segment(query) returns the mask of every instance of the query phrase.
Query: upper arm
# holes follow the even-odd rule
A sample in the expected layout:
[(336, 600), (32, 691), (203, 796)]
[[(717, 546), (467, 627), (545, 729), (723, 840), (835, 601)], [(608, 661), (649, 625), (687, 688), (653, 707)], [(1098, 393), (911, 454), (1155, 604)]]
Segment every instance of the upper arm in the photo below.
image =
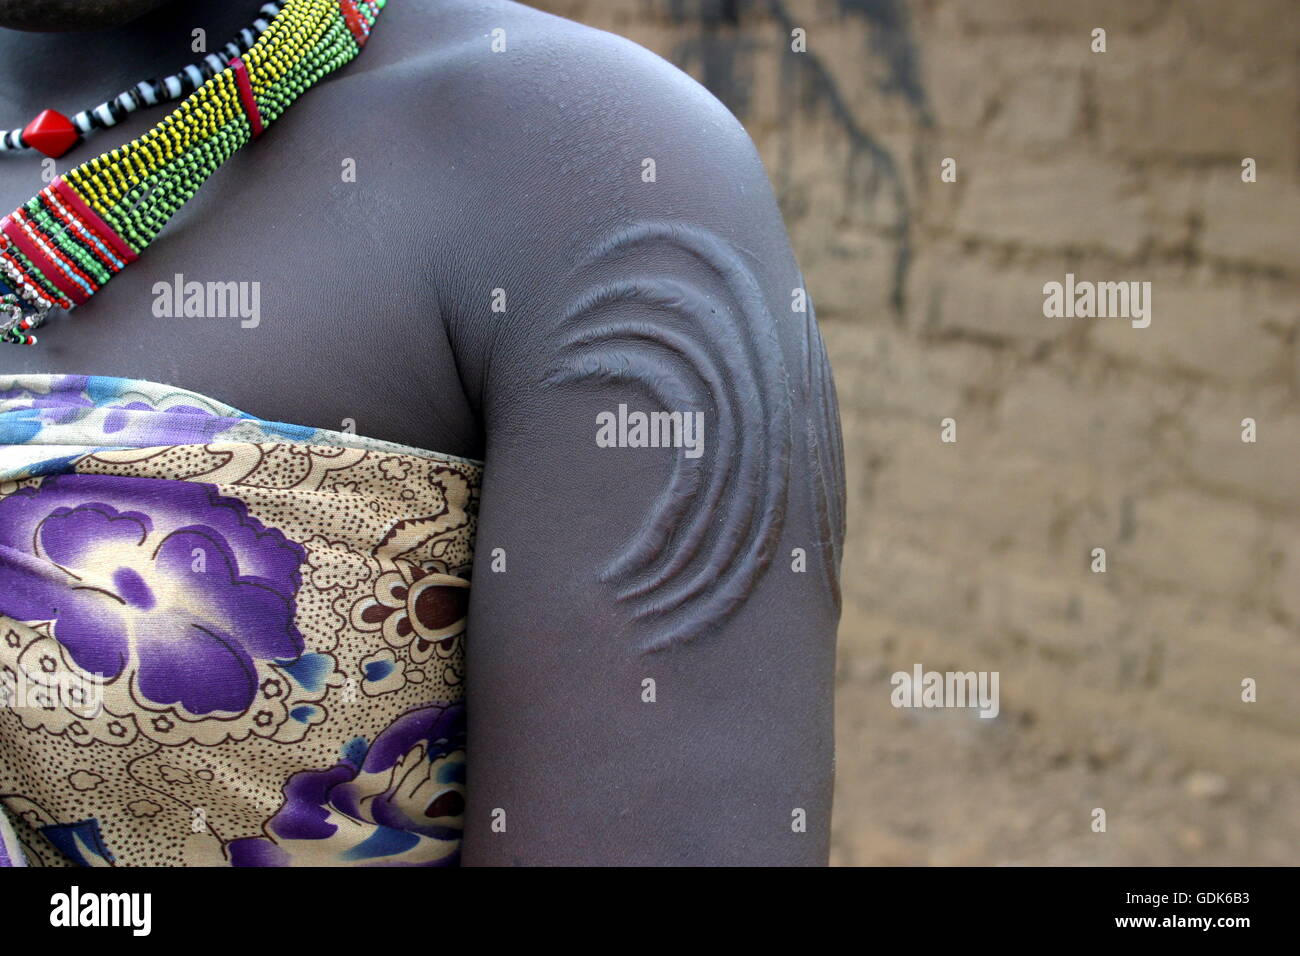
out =
[[(832, 761), (832, 692), (843, 483), (834, 397), (810, 305), (800, 312), (800, 278), (761, 164), (740, 124), (693, 81), (626, 41), (567, 26), (511, 39), (522, 49), (513, 67), (528, 92), (500, 92), (512, 104), (508, 121), (536, 131), (481, 174), (497, 220), (466, 241), (481, 257), (466, 267), (450, 329), (467, 386), (480, 405), (487, 443), (467, 646), (470, 738), (465, 862), (821, 863), (827, 852)], [(620, 405), (629, 412), (679, 412), (703, 434), (668, 421), (665, 437), (694, 447), (607, 447), (619, 434)]]

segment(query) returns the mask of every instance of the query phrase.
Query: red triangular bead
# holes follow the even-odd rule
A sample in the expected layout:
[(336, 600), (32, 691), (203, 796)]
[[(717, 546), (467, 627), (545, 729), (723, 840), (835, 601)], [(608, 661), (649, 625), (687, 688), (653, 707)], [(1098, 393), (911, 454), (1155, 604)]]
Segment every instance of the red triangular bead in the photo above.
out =
[(80, 138), (78, 131), (70, 119), (55, 110), (46, 109), (39, 114), (23, 129), (22, 137), (25, 144), (52, 158), (58, 158), (65, 154)]

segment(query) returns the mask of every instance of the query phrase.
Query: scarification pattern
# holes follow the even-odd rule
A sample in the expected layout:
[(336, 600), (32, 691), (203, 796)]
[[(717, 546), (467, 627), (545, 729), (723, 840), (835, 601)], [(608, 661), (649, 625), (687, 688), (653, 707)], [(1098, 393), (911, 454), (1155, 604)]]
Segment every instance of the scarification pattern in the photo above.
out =
[[(717, 626), (748, 596), (771, 561), (784, 523), (790, 468), (792, 409), (790, 387), (776, 322), (753, 275), (737, 249), (704, 229), (653, 221), (618, 233), (597, 247), (584, 266), (599, 267), (614, 262), (630, 267), (630, 276), (603, 284), (575, 301), (562, 315), (562, 326), (577, 329), (563, 342), (550, 384), (591, 383), (639, 388), (664, 410), (704, 411), (711, 436), (701, 458), (675, 455), (667, 485), (653, 503), (637, 533), (601, 571), (600, 579), (616, 587), (618, 601), (631, 604), (633, 617), (653, 624), (655, 635), (644, 648), (653, 652), (688, 641)], [(689, 259), (688, 268), (673, 275), (703, 274), (702, 284), (663, 277), (664, 254)], [(641, 271), (637, 261), (654, 256), (655, 271)], [(633, 306), (640, 318), (617, 318)]]
[(818, 549), (822, 559), (824, 573), (833, 593), (836, 609), (841, 607), (840, 570), (843, 540), (846, 531), (844, 454), (835, 390), (828, 358), (817, 325), (813, 303), (809, 297), (806, 314), (805, 333), (801, 340), (803, 347), (803, 406), (806, 412), (806, 450), (812, 485), (812, 494), (817, 516)]

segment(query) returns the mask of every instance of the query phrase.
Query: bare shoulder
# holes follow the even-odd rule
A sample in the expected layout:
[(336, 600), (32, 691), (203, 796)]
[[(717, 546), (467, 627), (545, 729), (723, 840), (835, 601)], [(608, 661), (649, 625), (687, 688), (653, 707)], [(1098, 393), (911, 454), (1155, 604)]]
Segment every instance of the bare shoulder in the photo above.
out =
[[(596, 249), (615, 230), (633, 223), (672, 221), (709, 230), (725, 240), (742, 238), (758, 269), (792, 271), (793, 263), (778, 209), (758, 154), (739, 120), (695, 80), (659, 56), (624, 38), (511, 2), (413, 2), (391, 3), (352, 80), (359, 91), (351, 113), (365, 132), (349, 137), (376, 144), (374, 160), (384, 168), (390, 195), (382, 200), (404, 206), (444, 294), (441, 306), (464, 318), (463, 331), (479, 329), (488, 302), (479, 286), (491, 278), (489, 289), (533, 281), (544, 260), (549, 279), (581, 249)], [(509, 327), (531, 335), (537, 317), (512, 308)], [(541, 311), (546, 304), (533, 295), (528, 300)]]
[[(812, 312), (766, 173), (742, 124), (692, 78), (628, 40), (507, 5), (488, 5), (461, 46), (427, 69), (429, 167), (455, 188), (443, 207), (455, 221), (443, 248), (448, 330), (461, 382), (479, 411), (488, 438), (470, 615), (474, 623), (475, 791), (466, 822), (466, 859), (472, 862), (825, 862), (831, 789), (833, 653), (842, 491), (833, 390)], [(810, 839), (790, 831), (791, 807), (808, 810)], [(489, 813), (513, 807), (509, 833), (492, 834)], [(650, 709), (637, 693), (649, 676), (666, 703)]]
[[(427, 190), (409, 200), (434, 206), (440, 227), (438, 263), (450, 265), (444, 283), (455, 333), (472, 351), (487, 347), (485, 328), (497, 347), (518, 339), (521, 348), (559, 321), (558, 298), (571, 296), (626, 245), (669, 244), (699, 261), (706, 245), (712, 255), (787, 296), (799, 277), (775, 199), (759, 156), (741, 123), (696, 80), (630, 40), (509, 2), (420, 4), (419, 25), (387, 22), (400, 41), (392, 69), (376, 65), (405, 111), (413, 167), (426, 178)], [(506, 291), (506, 310), (484, 293), (483, 285)]]
[[(678, 68), (628, 40), (509, 3), (462, 8), (456, 44), (428, 65), (428, 134), (441, 181), (458, 184), (444, 249), (447, 327), (463, 384), (482, 417), (501, 482), (515, 460), (526, 470), (559, 448), (564, 458), (549, 473), (570, 482), (577, 473), (610, 482), (641, 522), (625, 546), (595, 571), (642, 629), (641, 647), (663, 648), (722, 625), (751, 597), (793, 522), (804, 549), (823, 556), (832, 594), (838, 543), (840, 481), (833, 391), (811, 308), (766, 173), (744, 128), (719, 101)], [(591, 422), (643, 408), (669, 429), (699, 423), (694, 447), (672, 457), (667, 472), (643, 474), (636, 458), (607, 453)], [(619, 417), (615, 438), (635, 442)]]
[[(643, 185), (662, 184), (660, 196), (727, 201), (729, 193), (716, 191), (726, 181), (748, 189), (749, 202), (771, 201), (761, 161), (742, 125), (716, 98), (688, 74), (631, 40), (512, 2), (394, 2), (385, 13), (383, 55), (364, 62), (362, 81), (372, 81), (383, 93), (384, 112), (402, 115), (411, 135), (427, 145), (427, 159), (455, 159), (457, 171), (483, 179), (538, 185), (544, 176), (584, 188), (564, 194), (566, 202), (608, 207), (611, 198)], [(662, 169), (662, 177), (644, 169), (646, 159)], [(641, 199), (652, 199), (653, 190), (641, 190)]]
[[(624, 108), (635, 121), (686, 119), (719, 124), (711, 132), (740, 131), (740, 124), (705, 88), (666, 60), (629, 39), (507, 0), (449, 0), (409, 0), (388, 4), (382, 28), (397, 35), (386, 39), (385, 62), (417, 66), (422, 77), (438, 82), (436, 92), (460, 103), (509, 107), (523, 94), (535, 108), (551, 103), (580, 119), (582, 106)], [(661, 113), (650, 117), (639, 112), (646, 106), (658, 106)]]

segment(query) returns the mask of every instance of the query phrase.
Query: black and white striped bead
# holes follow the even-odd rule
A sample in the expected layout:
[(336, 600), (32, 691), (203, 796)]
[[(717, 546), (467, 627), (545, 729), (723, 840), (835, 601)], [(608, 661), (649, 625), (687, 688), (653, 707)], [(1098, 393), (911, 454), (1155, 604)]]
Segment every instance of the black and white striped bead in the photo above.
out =
[(112, 108), (114, 104), (110, 101), (101, 104), (97, 106), (90, 111), (94, 121), (95, 126), (102, 128), (109, 128), (117, 124), (119, 118), (115, 116)]
[(144, 105), (156, 105), (159, 101), (159, 92), (157, 86), (158, 81), (152, 80), (140, 81), (136, 88)]

